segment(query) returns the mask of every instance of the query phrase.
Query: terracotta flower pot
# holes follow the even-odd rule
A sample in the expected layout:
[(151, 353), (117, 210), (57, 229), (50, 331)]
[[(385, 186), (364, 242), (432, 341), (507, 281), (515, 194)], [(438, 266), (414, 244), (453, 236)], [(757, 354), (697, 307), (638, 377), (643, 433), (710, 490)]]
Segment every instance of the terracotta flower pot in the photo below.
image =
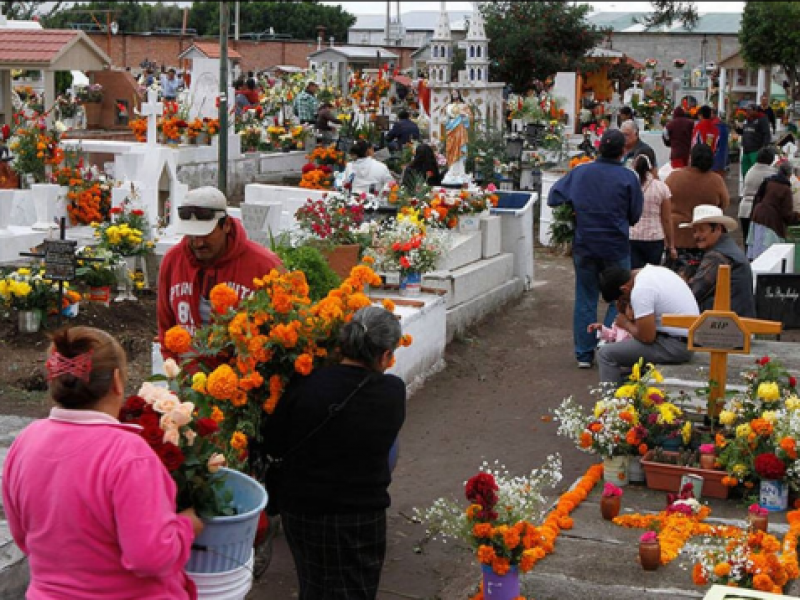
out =
[[(648, 488), (676, 493), (680, 491), (682, 476), (689, 474), (700, 475), (703, 479), (703, 495), (707, 497), (725, 499), (728, 495), (729, 488), (722, 484), (722, 480), (727, 474), (724, 470), (711, 470), (679, 466), (671, 464), (653, 462), (654, 451), (650, 450), (642, 459), (641, 464), (645, 471)], [(676, 456), (678, 453), (664, 452), (665, 456)]]
[(328, 262), (331, 268), (337, 275), (343, 279), (347, 278), (350, 274), (351, 269), (357, 265), (359, 260), (360, 248), (360, 244), (349, 244), (336, 246), (329, 250), (323, 251)]
[(661, 554), (660, 543), (657, 541), (653, 542), (640, 542), (639, 547), (639, 557), (643, 570), (654, 571), (659, 567)]
[(716, 456), (713, 454), (701, 454), (699, 460), (700, 468), (709, 470), (713, 470), (715, 468), (716, 460)]
[(600, 508), (603, 519), (611, 521), (619, 514), (621, 507), (621, 496), (601, 496)]

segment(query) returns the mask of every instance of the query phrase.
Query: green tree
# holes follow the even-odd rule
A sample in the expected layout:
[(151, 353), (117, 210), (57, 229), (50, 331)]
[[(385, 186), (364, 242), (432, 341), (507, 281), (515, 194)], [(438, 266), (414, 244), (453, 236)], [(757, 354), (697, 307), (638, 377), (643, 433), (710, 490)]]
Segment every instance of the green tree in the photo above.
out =
[(649, 29), (662, 26), (669, 27), (675, 22), (681, 22), (687, 30), (692, 30), (696, 25), (699, 17), (694, 2), (685, 2), (669, 0), (657, 0), (650, 2), (654, 9), (653, 13), (642, 19), (637, 19), (637, 22), (644, 25)]
[(763, 3), (748, 1), (745, 5), (739, 34), (742, 56), (749, 67), (778, 65), (782, 68), (789, 82), (792, 100), (800, 100), (799, 78), (798, 65), (800, 65), (800, 30), (796, 27), (800, 19), (800, 2), (775, 2)]
[(591, 10), (590, 6), (558, 1), (499, 1), (481, 3), (480, 8), (486, 22), (486, 33), (490, 40), (489, 52), (494, 61), (491, 68), (492, 80), (510, 82), (516, 90), (521, 91), (531, 86), (535, 80), (543, 81), (560, 71), (588, 70), (585, 54), (602, 40), (604, 32), (586, 21), (585, 17)]
[[(325, 38), (332, 36), (341, 43), (347, 39), (347, 29), (356, 22), (356, 17), (337, 6), (322, 5), (317, 2), (244, 2), (240, 4), (240, 33), (260, 33), (269, 31), (271, 27), (276, 34), (287, 34), (297, 39), (316, 39), (318, 25), (326, 28)], [(219, 3), (207, 1), (194, 2), (189, 19), (190, 27), (195, 28), (200, 35), (219, 35)], [(233, 32), (233, 3), (231, 3), (231, 35)]]
[[(49, 28), (67, 28), (73, 23), (92, 23), (99, 24), (102, 29), (108, 22), (115, 21), (118, 25), (119, 31), (127, 33), (139, 33), (152, 31), (158, 28), (169, 28), (180, 29), (182, 22), (182, 9), (176, 5), (167, 5), (162, 3), (150, 4), (133, 0), (126, 0), (121, 2), (97, 1), (78, 3), (43, 19), (44, 24)], [(107, 18), (105, 11), (113, 11)]]
[(48, 3), (49, 6), (45, 11), (42, 2), (10, 0), (3, 0), (0, 4), (2, 7), (2, 12), (8, 19), (23, 20), (29, 20), (37, 15), (41, 18), (45, 18), (54, 13), (59, 11), (64, 2), (60, 1)]

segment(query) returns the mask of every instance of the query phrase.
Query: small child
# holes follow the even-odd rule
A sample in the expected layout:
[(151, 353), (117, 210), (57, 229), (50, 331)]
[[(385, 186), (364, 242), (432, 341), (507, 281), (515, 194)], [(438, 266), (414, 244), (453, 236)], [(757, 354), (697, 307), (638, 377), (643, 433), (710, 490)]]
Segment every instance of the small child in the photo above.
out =
[[(632, 337), (628, 331), (618, 326), (614, 323), (611, 328), (606, 327), (601, 323), (591, 323), (587, 328), (588, 332), (596, 331), (599, 339), (598, 345), (602, 345), (606, 343), (613, 343), (623, 341)], [(628, 319), (634, 321), (634, 316), (631, 305), (620, 298), (617, 302), (617, 308), (618, 312), (625, 314)]]

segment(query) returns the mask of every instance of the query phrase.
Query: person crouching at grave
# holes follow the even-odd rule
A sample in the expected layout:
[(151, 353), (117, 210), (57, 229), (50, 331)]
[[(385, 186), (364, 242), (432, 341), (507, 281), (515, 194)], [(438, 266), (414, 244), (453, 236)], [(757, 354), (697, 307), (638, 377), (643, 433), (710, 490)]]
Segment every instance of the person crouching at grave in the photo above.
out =
[(721, 265), (729, 265), (731, 269), (731, 310), (741, 317), (756, 317), (752, 269), (743, 250), (728, 234), (737, 229), (737, 223), (735, 219), (723, 215), (722, 210), (714, 205), (699, 205), (694, 208), (692, 222), (678, 224), (680, 228), (691, 228), (695, 242), (703, 254), (697, 271), (688, 283), (697, 301), (701, 311), (713, 309), (718, 270)]
[(357, 140), (350, 149), (349, 154), (355, 159), (347, 163), (343, 178), (343, 186), (347, 190), (354, 193), (366, 193), (377, 194), (394, 183), (394, 177), (385, 164), (372, 157), (373, 150), (372, 146), (367, 140)]
[(384, 372), (394, 363), (394, 353), (401, 339), (401, 327), (394, 315), (381, 307), (371, 306), (360, 309), (342, 329), (339, 338), (341, 362), (315, 370), (307, 377), (298, 376), (289, 384), (274, 413), (266, 418), (263, 434), (268, 455), (279, 463), (267, 472), (268, 514), (278, 512), (295, 562), (300, 589), (299, 597), (305, 599), (375, 599), (386, 552), (386, 510), (391, 501), (388, 491), (391, 480), (390, 454), (405, 419), (406, 387), (401, 378)]
[(282, 269), (282, 263), (275, 253), (248, 239), (244, 228), (240, 221), (228, 215), (226, 197), (217, 188), (206, 186), (188, 192), (178, 209), (177, 233), (185, 235), (180, 243), (169, 250), (164, 257), (159, 273), (157, 305), (158, 334), (164, 358), (175, 357), (164, 348), (163, 338), (167, 330), (179, 324), (191, 332), (210, 322), (211, 310), (209, 295), (214, 286), (224, 283), (233, 289), (241, 299), (252, 294), (254, 278), (261, 278), (274, 269)]
[(117, 419), (124, 402), (127, 367), (125, 352), (117, 340), (106, 332), (90, 327), (64, 328), (54, 333), (45, 364), (50, 395), (55, 403), (48, 418), (36, 421), (22, 432), (10, 447), (3, 469), (3, 506), (12, 537), (20, 549), (29, 557), (30, 579), (26, 598), (155, 598), (178, 600), (197, 598), (196, 588), (183, 571), (194, 539), (204, 527), (192, 508), (176, 513), (176, 485), (159, 457), (139, 434), (137, 426), (123, 424)]
[(628, 377), (634, 364), (643, 358), (645, 363), (662, 364), (678, 364), (688, 362), (693, 354), (687, 349), (687, 329), (668, 327), (662, 324), (663, 314), (699, 316), (699, 308), (691, 289), (681, 277), (669, 268), (647, 264), (644, 268), (632, 271), (617, 267), (609, 268), (600, 273), (599, 288), (605, 301), (611, 303), (621, 298), (630, 304), (633, 312), (633, 319), (618, 313), (614, 323), (629, 332), (633, 338), (600, 347), (596, 353), (599, 370), (600, 382), (620, 384)]

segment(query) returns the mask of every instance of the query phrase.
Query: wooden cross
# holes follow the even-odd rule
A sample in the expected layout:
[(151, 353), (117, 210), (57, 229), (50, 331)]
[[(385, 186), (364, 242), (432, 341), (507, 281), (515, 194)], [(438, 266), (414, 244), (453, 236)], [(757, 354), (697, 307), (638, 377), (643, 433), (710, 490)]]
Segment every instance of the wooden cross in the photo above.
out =
[(162, 115), (164, 111), (164, 107), (163, 103), (157, 101), (157, 92), (151, 88), (148, 91), (148, 101), (142, 104), (140, 111), (142, 115), (147, 117), (147, 146), (155, 146), (157, 142), (157, 118)]
[(750, 336), (754, 334), (781, 334), (782, 322), (768, 321), (740, 317), (730, 309), (730, 265), (721, 265), (718, 270), (713, 310), (704, 311), (700, 316), (672, 315), (664, 315), (661, 323), (666, 326), (685, 328), (689, 329), (688, 350), (707, 352), (711, 353), (709, 377), (711, 385), (708, 397), (708, 414), (710, 418), (717, 417), (723, 405), (727, 376), (727, 354), (750, 354)]

